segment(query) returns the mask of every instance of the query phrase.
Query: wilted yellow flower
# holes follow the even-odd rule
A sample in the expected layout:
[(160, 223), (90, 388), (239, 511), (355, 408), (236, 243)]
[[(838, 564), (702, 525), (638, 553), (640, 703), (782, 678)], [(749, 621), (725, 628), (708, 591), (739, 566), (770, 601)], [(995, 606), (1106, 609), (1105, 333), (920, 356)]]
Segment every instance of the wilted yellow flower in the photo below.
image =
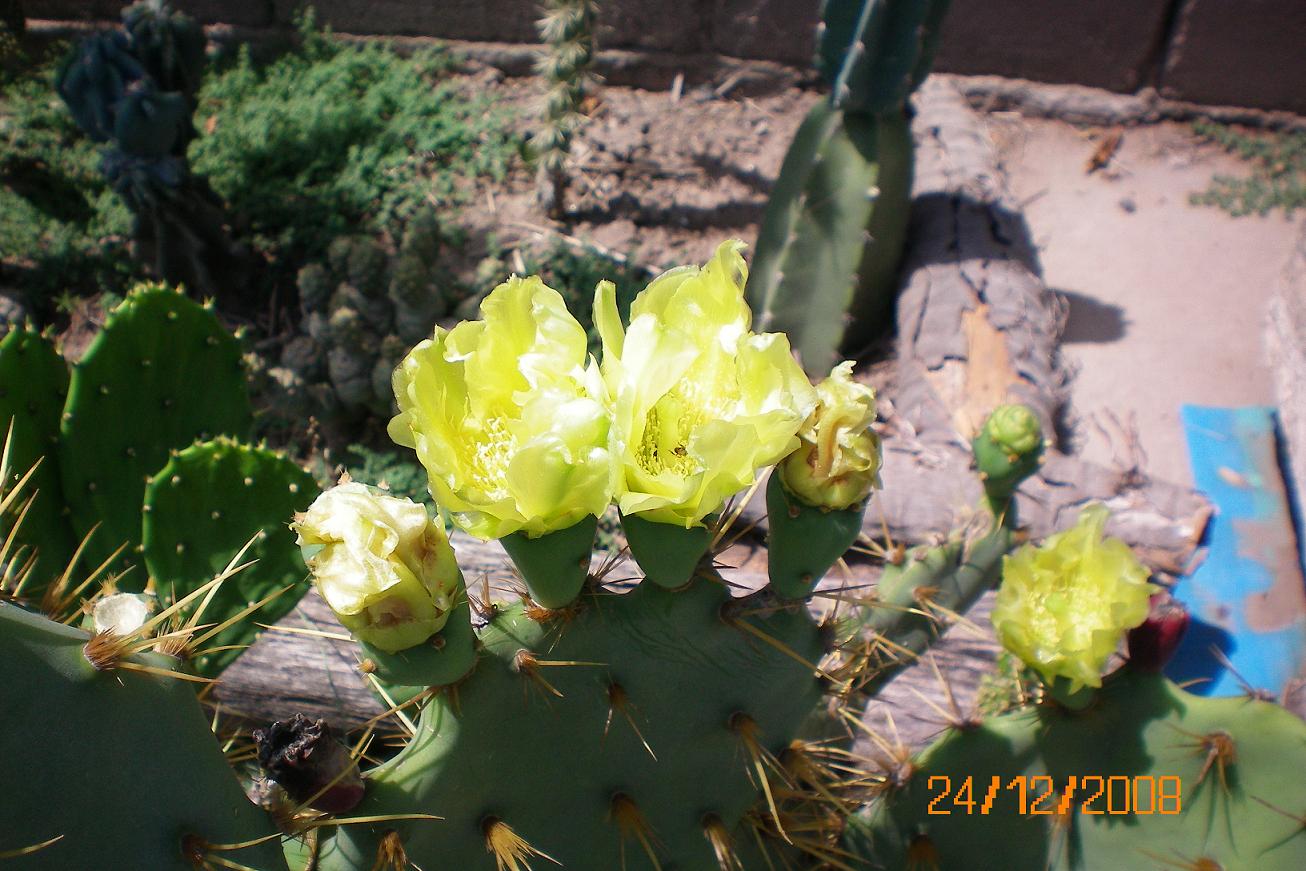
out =
[(482, 320), (460, 323), (449, 332), (437, 327), (433, 338), (417, 345), (394, 372), (394, 388), (400, 412), (390, 423), (389, 433), (397, 443), (413, 448), (428, 473), (431, 495), (462, 529), (483, 539), (499, 538), (520, 530), (534, 536), (570, 527), (588, 515), (601, 515), (612, 497), (616, 468), (608, 449), (609, 421), (597, 366), (588, 354), (585, 331), (566, 308), (563, 298), (537, 277), (513, 278), (492, 291), (481, 304)]
[(1149, 574), (1122, 540), (1102, 537), (1109, 514), (1104, 505), (1096, 504), (1084, 508), (1075, 527), (1048, 537), (1041, 546), (1026, 545), (1004, 559), (1003, 574), (991, 619), (999, 637), (1005, 647), (1050, 682), (1059, 675), (1070, 679), (1072, 692), (1083, 685), (1101, 686), (1101, 669), (1125, 632), (1146, 620), (1154, 586), (1148, 583)]
[(847, 509), (864, 501), (872, 490), (880, 486), (879, 471), (881, 463), (880, 438), (870, 427), (876, 416), (875, 394), (871, 388), (852, 380), (853, 361), (845, 361), (834, 368), (828, 377), (816, 387), (818, 403), (799, 431), (800, 445), (779, 465), (779, 474), (788, 489), (809, 505), (836, 510)]
[(727, 498), (751, 484), (758, 469), (776, 463), (797, 445), (795, 434), (815, 403), (815, 392), (792, 356), (784, 334), (754, 334), (750, 330), (751, 313), (742, 295), (748, 271), (741, 254), (743, 242), (727, 241), (705, 267), (679, 267), (657, 277), (632, 303), (629, 329), (622, 328), (612, 284), (603, 281), (596, 295), (595, 318), (603, 343), (603, 374), (613, 405), (614, 442), (620, 447), (621, 480), (617, 496), (622, 513), (690, 528), (721, 507)]
[(359, 640), (391, 653), (417, 645), (444, 627), (464, 582), (443, 527), (429, 518), (424, 507), (409, 500), (375, 493), (361, 483), (347, 482), (324, 492), (292, 525), (318, 591), (339, 619)]

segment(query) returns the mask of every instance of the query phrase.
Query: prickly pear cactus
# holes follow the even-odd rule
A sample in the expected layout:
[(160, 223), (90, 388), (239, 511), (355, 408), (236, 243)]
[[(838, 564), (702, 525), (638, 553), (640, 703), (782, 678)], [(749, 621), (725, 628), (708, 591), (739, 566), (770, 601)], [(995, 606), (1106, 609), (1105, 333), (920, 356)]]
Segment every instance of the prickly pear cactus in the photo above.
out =
[(175, 669), (175, 660), (149, 653), (120, 654), (108, 640), (48, 620), (0, 602), (0, 703), (6, 722), (0, 733), (0, 780), (16, 795), (0, 817), (0, 850), (6, 870), (91, 868), (120, 871), (238, 867), (274, 871), (286, 868), (271, 820), (245, 797), (212, 732), (190, 686), (182, 681), (144, 671)]
[[(68, 368), (50, 341), (32, 330), (14, 327), (0, 342), (0, 430), (7, 434), (11, 480), (2, 484), (10, 488), (36, 465), (35, 472), (25, 488), (32, 500), (19, 527), (18, 543), (34, 549), (36, 558), (27, 595), (38, 596), (48, 581), (65, 569), (76, 545), (64, 514), (56, 447), (58, 443), (60, 420), (68, 387)], [(14, 507), (12, 520), (0, 519), (0, 529), (7, 535), (23, 509)]]
[[(319, 491), (312, 476), (280, 453), (221, 438), (192, 446), (174, 454), (145, 487), (142, 539), (145, 564), (162, 602), (169, 604), (188, 595), (222, 572), (234, 555), (256, 534), (257, 539), (241, 561), (258, 561), (225, 581), (202, 613), (205, 624), (220, 624), (243, 613), (252, 604), (274, 597), (258, 610), (257, 621), (271, 624), (289, 612), (306, 590), (306, 569), (285, 518), (307, 507)], [(210, 639), (209, 646), (224, 649), (192, 659), (195, 673), (214, 677), (254, 641), (256, 629), (252, 621), (240, 620)]]
[(848, 831), (844, 844), (857, 859), (878, 866), (1005, 871), (1014, 868), (1082, 869), (1116, 868), (1295, 869), (1306, 867), (1306, 845), (1300, 773), (1306, 765), (1306, 723), (1274, 704), (1247, 698), (1204, 698), (1187, 693), (1160, 675), (1126, 668), (1107, 679), (1089, 706), (1077, 711), (1051, 702), (982, 722), (956, 725), (911, 764), (909, 780), (893, 786)]
[[(211, 309), (161, 285), (145, 285), (133, 290), (112, 314), (72, 373), (60, 434), (59, 465), (75, 535), (80, 539), (98, 527), (87, 548), (87, 561), (95, 566), (124, 544), (133, 558), (141, 537), (141, 508), (147, 479), (168, 462), (169, 450), (205, 437), (246, 434), (252, 423), (238, 341), (221, 326)], [(132, 572), (122, 578), (123, 589), (141, 590), (146, 580), (143, 572)]]

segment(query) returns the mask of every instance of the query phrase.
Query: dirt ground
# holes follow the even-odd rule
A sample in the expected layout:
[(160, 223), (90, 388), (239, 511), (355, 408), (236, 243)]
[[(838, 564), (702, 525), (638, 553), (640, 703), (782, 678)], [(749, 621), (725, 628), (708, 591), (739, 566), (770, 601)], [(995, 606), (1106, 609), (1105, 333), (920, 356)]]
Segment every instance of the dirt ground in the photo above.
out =
[[(1149, 475), (1181, 483), (1192, 482), (1178, 416), (1180, 403), (1247, 405), (1274, 402), (1263, 342), (1266, 303), (1288, 258), (1301, 216), (1232, 217), (1217, 209), (1189, 205), (1189, 194), (1204, 189), (1214, 174), (1246, 174), (1246, 165), (1194, 137), (1187, 125), (1170, 122), (1126, 129), (1106, 166), (1089, 174), (1085, 165), (1109, 131), (997, 112), (987, 118), (1015, 202), (1022, 205), (1040, 254), (1046, 283), (1069, 302), (1062, 356), (1075, 372), (1068, 415), (1072, 450), (1100, 463), (1139, 467)], [(559, 233), (655, 267), (703, 260), (724, 237), (752, 242), (790, 138), (818, 94), (794, 88), (750, 95), (700, 88), (677, 93), (608, 87), (574, 150), (575, 175), (567, 224), (546, 221), (532, 200), (533, 181), (524, 173), (486, 199), (483, 230), (509, 245), (531, 246)], [(535, 98), (534, 82), (484, 72), (484, 81), (510, 103), (527, 109)]]

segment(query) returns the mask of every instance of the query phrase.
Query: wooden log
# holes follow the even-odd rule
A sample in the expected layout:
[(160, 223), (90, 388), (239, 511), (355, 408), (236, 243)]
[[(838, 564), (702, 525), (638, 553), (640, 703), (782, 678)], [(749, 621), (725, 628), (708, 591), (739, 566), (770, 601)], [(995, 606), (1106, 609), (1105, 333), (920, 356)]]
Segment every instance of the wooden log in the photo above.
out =
[[(1063, 306), (1040, 279), (1037, 257), (1020, 210), (1009, 202), (1002, 174), (982, 121), (952, 84), (932, 79), (918, 93), (913, 130), (918, 147), (910, 248), (906, 251), (897, 314), (896, 367), (892, 386), (880, 404), (885, 423), (883, 483), (867, 514), (865, 533), (911, 544), (930, 541), (968, 522), (978, 507), (981, 489), (971, 468), (969, 440), (995, 405), (1018, 401), (1035, 409), (1053, 445), (1069, 379), (1056, 354), (1064, 317)], [(1071, 525), (1080, 508), (1097, 500), (1112, 509), (1109, 533), (1125, 540), (1152, 569), (1179, 574), (1190, 562), (1210, 516), (1210, 503), (1187, 487), (1147, 479), (1135, 469), (1113, 469), (1081, 461), (1053, 450), (1038, 475), (1025, 483), (1017, 497), (1019, 519), (1033, 537), (1040, 538)], [(764, 502), (755, 495), (745, 513), (764, 532)]]

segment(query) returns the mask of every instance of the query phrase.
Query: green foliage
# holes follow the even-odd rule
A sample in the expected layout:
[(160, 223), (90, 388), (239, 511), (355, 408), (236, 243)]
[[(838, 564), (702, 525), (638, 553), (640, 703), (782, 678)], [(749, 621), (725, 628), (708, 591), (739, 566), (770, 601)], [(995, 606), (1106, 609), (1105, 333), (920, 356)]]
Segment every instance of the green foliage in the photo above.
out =
[(396, 218), (408, 218), (430, 195), (443, 202), (457, 201), (472, 178), (502, 179), (516, 148), (503, 112), (484, 97), (466, 97), (444, 78), (454, 63), (449, 52), (428, 48), (405, 58), (383, 44), (345, 45), (312, 28), (311, 18), (305, 23), (300, 48), (260, 68), (243, 47), (233, 66), (210, 78), (200, 93), (199, 123), (213, 128), (190, 147), (195, 169), (207, 175), (218, 193), (249, 222), (256, 245), (289, 267), (323, 257), (331, 240), (339, 235), (374, 232)]
[(99, 171), (100, 156), (97, 146), (82, 135), (63, 106), (52, 95), (53, 66), (45, 65), (0, 83), (0, 253), (0, 271), (5, 283), (25, 291), (34, 305), (48, 305), (54, 295), (70, 290), (82, 296), (103, 288), (124, 291), (131, 281), (144, 276), (140, 268), (127, 257), (126, 243), (132, 228), (132, 215)]
[(1194, 133), (1202, 139), (1212, 142), (1250, 164), (1250, 174), (1243, 177), (1216, 175), (1206, 191), (1192, 194), (1189, 199), (1193, 204), (1219, 207), (1235, 216), (1254, 214), (1265, 215), (1275, 209), (1282, 209), (1288, 217), (1297, 209), (1306, 207), (1306, 131), (1285, 131), (1270, 133), (1248, 133), (1223, 124), (1203, 119), (1193, 123)]
[(363, 444), (351, 444), (348, 449), (347, 470), (353, 479), (368, 482), (384, 483), (391, 495), (412, 500), (421, 503), (430, 501), (427, 489), (427, 475), (423, 467), (417, 461), (412, 451), (391, 447), (375, 449)]

